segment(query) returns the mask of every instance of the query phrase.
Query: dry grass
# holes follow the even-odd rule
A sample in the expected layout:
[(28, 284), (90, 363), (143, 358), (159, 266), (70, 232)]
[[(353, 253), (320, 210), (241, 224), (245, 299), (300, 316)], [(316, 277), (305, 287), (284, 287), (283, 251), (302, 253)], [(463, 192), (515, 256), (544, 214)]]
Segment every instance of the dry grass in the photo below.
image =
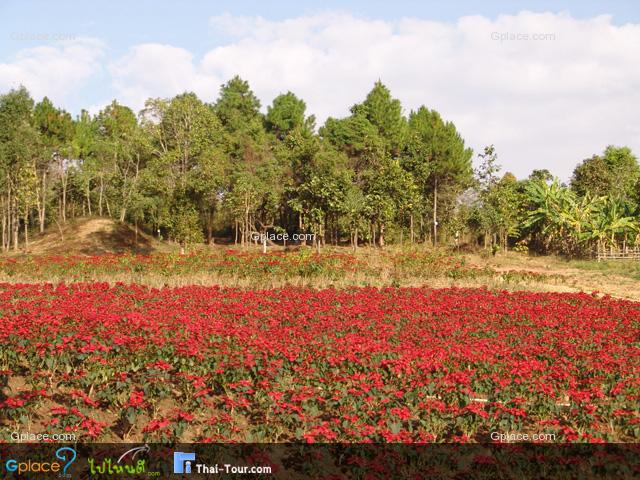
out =
[(515, 269), (520, 269), (548, 275), (561, 275), (565, 280), (558, 290), (554, 289), (552, 285), (539, 285), (548, 287), (548, 291), (582, 291), (591, 292), (595, 291), (614, 297), (635, 300), (640, 300), (640, 265), (632, 261), (606, 262), (597, 262), (593, 260), (568, 260), (554, 256), (534, 256), (510, 252), (501, 254), (494, 257), (476, 254), (467, 256), (469, 262), (482, 267), (488, 267), (500, 272)]
[[(640, 300), (640, 265), (630, 265), (626, 262), (611, 264), (583, 261), (569, 261), (553, 256), (538, 257), (510, 252), (492, 256), (483, 252), (458, 254), (450, 251), (436, 251), (423, 245), (409, 247), (389, 246), (383, 250), (365, 247), (353, 252), (345, 247), (331, 247), (324, 249), (322, 253), (352, 256), (362, 268), (354, 271), (350, 270), (310, 276), (288, 276), (253, 273), (249, 275), (237, 275), (195, 270), (177, 275), (169, 275), (152, 272), (137, 273), (128, 271), (92, 272), (83, 276), (82, 281), (94, 281), (136, 283), (156, 287), (196, 285), (220, 285), (256, 289), (277, 288), (289, 285), (314, 288), (345, 288), (353, 286), (387, 287), (391, 286), (472, 287), (486, 287), (492, 289), (566, 292), (595, 291), (615, 297)], [(52, 255), (67, 255), (86, 256), (123, 253), (150, 254), (175, 253), (178, 248), (140, 232), (136, 233), (132, 227), (103, 218), (82, 218), (69, 222), (59, 228), (54, 225), (44, 234), (33, 238), (28, 251), (11, 257), (21, 262), (27, 252), (29, 258)], [(464, 263), (464, 268), (473, 268), (484, 272), (477, 275), (452, 275), (448, 272), (432, 272), (415, 270), (399, 273), (394, 258), (401, 255), (432, 256), (441, 254), (455, 257)], [(11, 274), (0, 269), (0, 282), (68, 282), (74, 280), (63, 275), (53, 274), (44, 278), (35, 276), (24, 270)], [(224, 256), (229, 247), (216, 245), (197, 249), (207, 254)], [(249, 246), (246, 251), (260, 256), (260, 246)], [(282, 247), (269, 247), (269, 253), (285, 251)], [(295, 255), (301, 249), (293, 247), (285, 252)], [(523, 272), (539, 274), (536, 279), (519, 273)]]
[(26, 253), (36, 255), (99, 255), (109, 253), (118, 253), (133, 252), (143, 254), (148, 254), (156, 252), (170, 251), (172, 247), (159, 241), (147, 234), (126, 224), (117, 222), (111, 219), (94, 217), (73, 219), (64, 224), (51, 226), (42, 234), (37, 235), (30, 240), (27, 251), (22, 250), (22, 254)]

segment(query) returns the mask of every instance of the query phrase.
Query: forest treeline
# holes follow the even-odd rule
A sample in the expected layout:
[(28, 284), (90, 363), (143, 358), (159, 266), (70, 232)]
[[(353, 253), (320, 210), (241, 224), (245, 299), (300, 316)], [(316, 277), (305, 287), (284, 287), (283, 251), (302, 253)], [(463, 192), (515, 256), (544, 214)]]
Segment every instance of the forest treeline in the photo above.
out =
[(46, 98), (36, 104), (24, 87), (0, 95), (0, 208), (3, 252), (28, 246), (30, 235), (78, 216), (100, 215), (131, 223), (161, 237), (185, 244), (211, 242), (218, 235), (244, 245), (257, 233), (314, 233), (317, 244), (379, 245), (394, 243), (476, 243), (489, 248), (512, 248), (580, 255), (596, 246), (616, 248), (638, 241), (639, 186), (640, 166), (629, 148), (609, 146), (605, 151), (579, 163), (569, 185), (563, 185), (546, 170), (534, 170), (529, 177), (520, 181), (508, 172), (501, 175), (495, 148), (489, 145), (479, 155), (479, 168), (473, 171), (472, 154), (454, 124), (425, 106), (404, 115), (401, 103), (378, 81), (362, 102), (352, 106), (347, 118), (330, 118), (318, 129), (313, 115), (307, 115), (305, 102), (290, 92), (277, 96), (262, 114), (260, 102), (246, 81), (236, 76), (221, 87), (218, 99), (209, 105), (190, 92), (167, 99), (149, 99), (138, 114), (115, 101), (94, 116), (83, 110), (75, 119)]

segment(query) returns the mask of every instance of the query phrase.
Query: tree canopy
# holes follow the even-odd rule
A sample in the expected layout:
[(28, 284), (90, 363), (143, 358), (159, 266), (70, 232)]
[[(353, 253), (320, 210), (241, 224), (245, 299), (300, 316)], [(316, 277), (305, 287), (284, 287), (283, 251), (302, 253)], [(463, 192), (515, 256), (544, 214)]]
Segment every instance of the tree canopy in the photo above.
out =
[(317, 249), (326, 243), (382, 246), (390, 242), (458, 243), (464, 241), (495, 248), (528, 248), (574, 255), (593, 247), (610, 248), (637, 243), (640, 165), (629, 147), (611, 146), (577, 165), (568, 188), (546, 170), (535, 170), (523, 181), (501, 171), (496, 147), (489, 145), (477, 157), (478, 168), (474, 171), (471, 152), (457, 126), (432, 107), (421, 106), (405, 114), (401, 103), (380, 80), (343, 118), (329, 118), (318, 128), (303, 99), (290, 92), (280, 93), (262, 113), (261, 103), (247, 82), (236, 75), (220, 87), (218, 99), (209, 105), (188, 91), (171, 98), (149, 98), (141, 112), (135, 112), (115, 100), (93, 116), (84, 110), (75, 118), (45, 97), (36, 103), (24, 87), (0, 95), (0, 209), (3, 250), (28, 245), (30, 233), (81, 215), (99, 215), (133, 223), (160, 237), (186, 245), (225, 237), (243, 245), (252, 241), (257, 232), (313, 233)]

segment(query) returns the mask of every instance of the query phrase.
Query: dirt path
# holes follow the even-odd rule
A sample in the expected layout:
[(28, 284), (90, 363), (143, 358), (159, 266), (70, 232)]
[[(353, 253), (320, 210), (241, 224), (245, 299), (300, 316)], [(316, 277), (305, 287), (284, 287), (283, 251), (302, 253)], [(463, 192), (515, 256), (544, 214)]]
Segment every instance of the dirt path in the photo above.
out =
[(558, 275), (564, 277), (564, 281), (559, 284), (555, 282), (547, 284), (541, 281), (540, 287), (545, 287), (553, 291), (574, 291), (597, 292), (619, 298), (623, 298), (640, 301), (640, 282), (629, 277), (595, 270), (589, 270), (572, 267), (566, 261), (552, 256), (540, 257), (529, 256), (513, 253), (508, 253), (486, 258), (473, 254), (466, 257), (471, 264), (481, 267), (487, 266), (499, 272), (504, 272), (516, 270), (523, 270), (548, 275)]

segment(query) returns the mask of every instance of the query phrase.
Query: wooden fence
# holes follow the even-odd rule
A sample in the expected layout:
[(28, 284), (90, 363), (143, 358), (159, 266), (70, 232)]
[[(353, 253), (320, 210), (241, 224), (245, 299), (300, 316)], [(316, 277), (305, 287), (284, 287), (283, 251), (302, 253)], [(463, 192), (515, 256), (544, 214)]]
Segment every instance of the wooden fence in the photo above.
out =
[(595, 254), (597, 261), (618, 260), (640, 260), (640, 247), (633, 247), (635, 248), (613, 249), (608, 248), (606, 249), (600, 249), (596, 250)]

